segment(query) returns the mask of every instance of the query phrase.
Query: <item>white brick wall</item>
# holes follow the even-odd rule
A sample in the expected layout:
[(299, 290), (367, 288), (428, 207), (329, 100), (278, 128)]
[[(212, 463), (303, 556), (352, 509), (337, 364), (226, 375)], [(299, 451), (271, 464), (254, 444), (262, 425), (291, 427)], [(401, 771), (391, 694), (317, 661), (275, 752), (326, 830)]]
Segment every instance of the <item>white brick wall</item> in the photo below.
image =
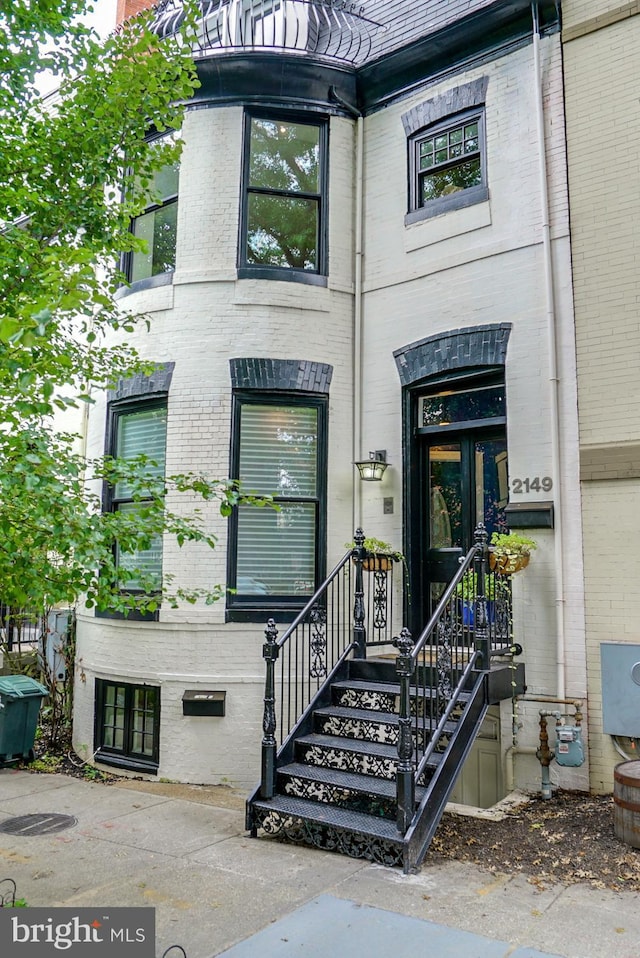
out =
[[(402, 446), (401, 387), (392, 357), (393, 351), (434, 333), (483, 324), (507, 322), (513, 325), (508, 347), (506, 373), (510, 477), (552, 476), (551, 398), (547, 304), (545, 300), (542, 221), (535, 111), (532, 49), (530, 45), (495, 62), (419, 90), (365, 121), (366, 220), (365, 243), (364, 427), (363, 448), (386, 448), (395, 468), (387, 470), (383, 483), (364, 489), (364, 529), (374, 528), (390, 542), (401, 543)], [(564, 503), (564, 591), (567, 695), (584, 698), (587, 686), (584, 631), (575, 352), (559, 38), (555, 36), (541, 42), (547, 169), (554, 274), (561, 428), (561, 481)], [(405, 227), (407, 162), (406, 137), (400, 116), (412, 107), (483, 75), (487, 76), (486, 125), (489, 202)], [(556, 584), (553, 530), (534, 530), (539, 546), (526, 573), (514, 579), (515, 635), (525, 648), (527, 684), (540, 695), (557, 695)], [(538, 705), (527, 705), (522, 742), (537, 738)], [(580, 772), (559, 771), (560, 780), (571, 788), (588, 782), (586, 767)], [(516, 759), (516, 784), (530, 784), (527, 760)], [(395, 497), (395, 515), (381, 517), (383, 495)], [(503, 712), (503, 743), (511, 743), (511, 727)], [(550, 498), (543, 491), (525, 498)]]
[[(125, 309), (147, 313), (152, 321), (149, 333), (143, 323), (130, 338), (142, 355), (156, 361), (176, 362), (168, 404), (167, 472), (200, 471), (218, 478), (229, 474), (231, 395), (229, 358), (247, 356), (301, 359), (329, 363), (335, 368), (330, 392), (329, 514), (328, 533), (329, 568), (344, 551), (344, 541), (352, 536), (353, 474), (351, 440), (352, 402), (353, 175), (354, 123), (334, 118), (330, 131), (330, 235), (331, 263), (328, 289), (289, 282), (235, 281), (238, 230), (243, 113), (239, 108), (197, 110), (187, 114), (182, 133), (185, 143), (181, 165), (177, 262), (173, 285), (131, 294), (122, 300)], [(124, 681), (160, 684), (162, 699), (160, 777), (203, 782), (227, 781), (246, 786), (254, 784), (259, 766), (264, 670), (261, 652), (265, 624), (224, 624), (224, 602), (208, 608), (203, 602), (177, 610), (161, 609), (160, 623), (132, 623), (81, 615), (78, 641), (83, 679), (77, 683), (75, 734), (77, 746), (92, 750), (94, 677), (114, 677)], [(179, 546), (167, 537), (164, 546), (164, 573), (181, 583), (201, 589), (226, 580), (227, 525), (214, 502), (200, 506), (208, 529), (219, 537), (215, 552), (198, 545)], [(227, 688), (227, 715), (219, 719), (182, 717), (182, 693), (191, 688)], [(106, 404), (101, 396), (92, 411), (88, 440), (89, 455), (103, 452)], [(189, 497), (169, 495), (168, 506), (178, 512), (195, 504)]]
[[(363, 449), (387, 448), (392, 465), (382, 483), (361, 485), (363, 524), (368, 533), (398, 544), (402, 542), (402, 453), (401, 390), (392, 350), (437, 332), (485, 323), (512, 322), (507, 364), (508, 429), (512, 476), (551, 475), (548, 333), (545, 309), (531, 46), (481, 68), (424, 88), (365, 120), (365, 187), (363, 379)], [(231, 397), (228, 362), (230, 357), (265, 356), (314, 360), (334, 365), (329, 418), (329, 568), (344, 551), (343, 542), (352, 535), (354, 473), (352, 462), (355, 123), (332, 118), (330, 132), (329, 287), (235, 279), (243, 111), (228, 108), (192, 111), (185, 120), (179, 208), (179, 241), (174, 285), (126, 297), (125, 307), (149, 311), (152, 331), (141, 330), (132, 338), (145, 357), (176, 363), (169, 400), (168, 470), (201, 469), (217, 477), (228, 474)], [(258, 770), (261, 727), (263, 625), (225, 625), (223, 603), (162, 612), (160, 623), (127, 623), (82, 616), (78, 635), (82, 674), (76, 698), (76, 742), (91, 749), (93, 685), (96, 676), (160, 684), (162, 692), (160, 777), (251, 785)], [(487, 108), (489, 202), (406, 228), (406, 139), (400, 116), (413, 105), (486, 73), (489, 77)], [(566, 502), (566, 595), (579, 605), (582, 593), (575, 381), (559, 40), (552, 37), (542, 43), (547, 142), (561, 385), (563, 480)], [(542, 695), (555, 692), (554, 532), (535, 532), (540, 546), (526, 574), (515, 582), (516, 628), (526, 650), (528, 683)], [(212, 505), (203, 509), (210, 529), (220, 536), (216, 552), (165, 543), (164, 568), (196, 586), (225, 581), (227, 528)], [(583, 695), (587, 686), (582, 616), (572, 608), (565, 618), (570, 694)], [(181, 699), (184, 688), (227, 688), (227, 714), (224, 720), (182, 717)], [(105, 408), (103, 401), (95, 406), (89, 439), (91, 449), (102, 450)], [(382, 497), (394, 496), (394, 514), (382, 516)], [(511, 741), (511, 724), (503, 708), (503, 742)]]

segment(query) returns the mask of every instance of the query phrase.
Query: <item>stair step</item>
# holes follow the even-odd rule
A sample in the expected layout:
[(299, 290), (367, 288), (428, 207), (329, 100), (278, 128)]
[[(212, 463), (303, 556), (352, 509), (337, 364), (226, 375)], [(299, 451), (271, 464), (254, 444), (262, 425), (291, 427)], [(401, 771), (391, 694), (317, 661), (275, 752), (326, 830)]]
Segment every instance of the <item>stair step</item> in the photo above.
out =
[[(400, 684), (389, 682), (377, 682), (355, 679), (332, 682), (333, 698), (340, 700), (336, 703), (344, 707), (371, 709), (369, 710), (395, 712), (397, 708), (400, 694)], [(411, 688), (412, 714), (420, 707), (417, 703), (429, 701), (435, 698), (438, 690), (428, 685), (418, 690)], [(469, 700), (469, 693), (462, 693), (459, 698), (461, 705)], [(351, 692), (353, 701), (345, 701), (348, 697)], [(423, 705), (419, 713), (423, 715)]]
[[(396, 799), (396, 788), (395, 781), (355, 773), (345, 772), (337, 769), (294, 762), (278, 769), (278, 776), (285, 778), (298, 778), (310, 783), (316, 782), (321, 784), (356, 792), (369, 794), (381, 798)], [(425, 792), (425, 788), (419, 787), (416, 791), (416, 803), (420, 802)]]
[[(345, 690), (351, 689), (364, 691), (381, 692), (387, 694), (400, 695), (400, 684), (396, 683), (380, 681), (376, 682), (357, 679), (344, 679), (332, 683), (332, 688), (336, 689)], [(425, 697), (434, 697), (437, 691), (431, 686), (427, 685), (419, 689), (418, 694)], [(469, 697), (469, 693), (464, 692), (460, 695), (460, 699), (466, 701)], [(415, 686), (411, 686), (411, 691), (414, 696), (416, 693)]]
[[(352, 708), (344, 706), (331, 706), (314, 710), (315, 725), (319, 731), (341, 737), (358, 739), (362, 741), (393, 745), (397, 744), (399, 725), (399, 716), (394, 713), (365, 709)], [(426, 745), (432, 730), (437, 724), (437, 720), (421, 715), (417, 727), (412, 724), (412, 734), (419, 744)], [(445, 734), (451, 734), (455, 731), (456, 723), (452, 721), (446, 723), (444, 730)]]
[[(296, 754), (304, 759), (304, 764), (325, 768), (332, 768), (372, 778), (381, 778), (395, 782), (396, 766), (398, 761), (397, 746), (393, 745), (317, 733), (299, 737), (296, 741)], [(427, 769), (432, 772), (441, 760), (441, 753), (433, 753)]]
[[(381, 818), (377, 818), (363, 813), (298, 798), (280, 795), (275, 795), (272, 799), (258, 800), (253, 804), (253, 809), (266, 815), (275, 814), (282, 819), (293, 818), (301, 822), (310, 822), (355, 834), (360, 834), (382, 839), (400, 848), (403, 846), (403, 839), (394, 822)], [(259, 825), (264, 826), (263, 820)]]

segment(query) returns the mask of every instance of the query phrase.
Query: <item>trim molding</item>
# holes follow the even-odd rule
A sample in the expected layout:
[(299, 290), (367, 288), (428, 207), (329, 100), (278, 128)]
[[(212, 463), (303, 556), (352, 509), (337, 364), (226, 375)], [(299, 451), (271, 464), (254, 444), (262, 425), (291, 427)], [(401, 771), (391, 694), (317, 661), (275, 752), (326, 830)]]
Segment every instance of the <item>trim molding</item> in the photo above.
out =
[(615, 9), (607, 11), (562, 30), (562, 43), (567, 43), (598, 31), (640, 14), (640, 0), (632, 0), (632, 2), (620, 5)]
[(156, 369), (150, 374), (139, 372), (126, 379), (119, 380), (117, 386), (108, 392), (108, 402), (113, 403), (140, 397), (150, 398), (161, 395), (168, 395), (175, 366), (175, 362), (157, 364)]
[(489, 77), (483, 76), (471, 82), (452, 88), (440, 96), (424, 101), (401, 116), (407, 138), (440, 120), (485, 104)]
[(461, 369), (503, 366), (506, 361), (506, 352), (512, 326), (509, 322), (452, 330), (431, 336), (396, 350), (393, 354), (402, 386), (408, 386), (427, 378)]
[(631, 442), (612, 443), (584, 446), (580, 449), (580, 481), (587, 482), (633, 479), (640, 478), (640, 442)]
[(328, 364), (304, 360), (261, 358), (235, 358), (229, 360), (232, 388), (237, 389), (246, 389), (292, 391), (305, 391), (324, 395), (328, 394), (334, 368)]

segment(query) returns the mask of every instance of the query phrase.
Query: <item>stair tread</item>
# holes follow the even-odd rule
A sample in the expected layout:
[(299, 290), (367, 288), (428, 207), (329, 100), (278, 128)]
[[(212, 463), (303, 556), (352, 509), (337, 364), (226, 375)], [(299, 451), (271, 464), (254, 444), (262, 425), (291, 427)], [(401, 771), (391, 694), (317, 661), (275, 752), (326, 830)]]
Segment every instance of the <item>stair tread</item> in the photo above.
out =
[[(400, 683), (370, 681), (358, 679), (346, 679), (332, 682), (332, 688), (347, 690), (351, 689), (359, 691), (364, 691), (379, 692), (391, 694), (400, 695)], [(428, 698), (432, 697), (436, 694), (436, 690), (430, 686), (426, 686), (418, 690), (412, 685), (411, 690), (411, 697)], [(470, 692), (462, 692), (459, 698), (463, 701), (468, 700)]]
[[(398, 760), (397, 746), (374, 742), (361, 739), (355, 739), (318, 733), (311, 733), (307, 735), (298, 737), (296, 741), (304, 745), (317, 746), (325, 748), (331, 748), (374, 755), (393, 760)], [(433, 753), (432, 760), (428, 764), (435, 767), (440, 761), (440, 753)]]
[(389, 693), (400, 695), (400, 687), (399, 683), (369, 681), (358, 679), (346, 679), (342, 680), (331, 682), (332, 688), (347, 689), (352, 689), (368, 691)]
[[(313, 715), (329, 718), (333, 717), (348, 718), (366, 722), (374, 722), (394, 726), (399, 726), (399, 715), (395, 713), (355, 708), (346, 706), (327, 706), (315, 710)], [(437, 726), (439, 720), (420, 716), (418, 727), (427, 729)], [(446, 723), (444, 728), (445, 732), (452, 732), (456, 726), (455, 720)], [(412, 728), (416, 726), (412, 722)]]
[[(349, 789), (361, 791), (381, 797), (396, 798), (396, 784), (394, 780), (384, 779), (373, 776), (343, 771), (338, 769), (295, 762), (278, 768), (278, 773), (323, 783), (335, 785)], [(424, 787), (418, 786), (416, 790), (416, 801), (420, 802), (425, 792)]]
[(272, 799), (259, 799), (252, 803), (254, 807), (268, 812), (273, 811), (307, 820), (377, 837), (403, 846), (403, 839), (394, 822), (364, 813), (345, 809), (327, 804), (277, 794)]

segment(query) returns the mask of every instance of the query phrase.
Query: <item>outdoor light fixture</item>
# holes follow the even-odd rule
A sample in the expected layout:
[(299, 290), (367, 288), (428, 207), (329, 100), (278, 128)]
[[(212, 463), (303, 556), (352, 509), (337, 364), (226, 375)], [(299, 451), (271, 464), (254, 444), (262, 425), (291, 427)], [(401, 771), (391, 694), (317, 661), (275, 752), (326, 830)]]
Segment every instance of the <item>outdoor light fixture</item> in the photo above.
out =
[(366, 481), (381, 481), (388, 464), (386, 450), (377, 450), (369, 452), (368, 460), (354, 462), (360, 473), (360, 479)]

